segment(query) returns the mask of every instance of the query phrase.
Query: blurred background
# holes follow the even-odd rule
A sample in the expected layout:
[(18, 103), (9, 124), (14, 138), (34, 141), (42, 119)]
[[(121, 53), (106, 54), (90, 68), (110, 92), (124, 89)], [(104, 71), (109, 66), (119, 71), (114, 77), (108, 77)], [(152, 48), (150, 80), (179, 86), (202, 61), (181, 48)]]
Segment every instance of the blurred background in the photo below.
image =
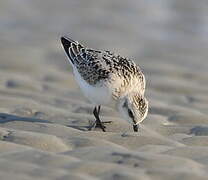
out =
[(67, 35), (73, 39), (81, 41), (85, 45), (96, 48), (113, 50), (125, 56), (129, 56), (133, 58), (142, 65), (146, 63), (151, 65), (152, 61), (160, 63), (176, 64), (189, 68), (195, 67), (197, 71), (208, 69), (207, 59), (208, 55), (207, 51), (208, 45), (208, 2), (205, 0), (148, 0), (113, 0), (98, 1), (96, 0), (61, 0), (57, 1), (53, 0), (8, 0), (6, 1), (0, 1), (0, 40), (1, 68), (10, 68), (17, 65), (22, 66), (23, 61), (25, 67), (38, 61), (43, 61), (48, 64), (64, 64), (64, 59), (59, 40), (61, 35)]
[[(199, 85), (203, 87), (208, 83), (207, 77), (208, 61), (208, 1), (203, 0), (113, 0), (98, 1), (96, 0), (61, 0), (57, 1), (53, 0), (10, 0), (4, 1), (0, 0), (0, 70), (5, 73), (0, 77), (1, 82), (4, 78), (3, 76), (12, 77), (6, 82), (9, 88), (15, 86), (15, 82), (12, 81), (17, 75), (22, 76), (36, 78), (55, 79), (59, 77), (52, 73), (54, 69), (58, 72), (65, 72), (69, 71), (71, 67), (68, 63), (60, 42), (60, 36), (67, 35), (71, 38), (79, 41), (88, 47), (100, 49), (111, 50), (125, 56), (130, 57), (136, 61), (142, 68), (147, 78), (148, 93), (155, 91), (165, 93), (170, 91), (177, 92), (184, 95), (196, 93), (199, 90), (193, 88)], [(190, 81), (194, 82), (191, 93), (189, 90), (189, 85)], [(205, 92), (208, 88), (200, 90)], [(179, 83), (178, 79), (183, 79)], [(174, 85), (177, 80), (177, 86)]]
[[(30, 180), (45, 179), (104, 179), (181, 180), (207, 180), (208, 158), (208, 40), (208, 0), (48, 0), (0, 0), (0, 179)], [(112, 51), (135, 60), (144, 72), (147, 81), (146, 96), (149, 101), (150, 109), (147, 117), (143, 123), (138, 134), (133, 133), (132, 126), (117, 115), (115, 110), (108, 107), (102, 107), (100, 118), (104, 121), (113, 120), (112, 124), (107, 125), (107, 133), (87, 131), (94, 121), (92, 113), (93, 107), (83, 96), (77, 85), (71, 72), (71, 68), (61, 44), (60, 39), (64, 34), (91, 48)]]

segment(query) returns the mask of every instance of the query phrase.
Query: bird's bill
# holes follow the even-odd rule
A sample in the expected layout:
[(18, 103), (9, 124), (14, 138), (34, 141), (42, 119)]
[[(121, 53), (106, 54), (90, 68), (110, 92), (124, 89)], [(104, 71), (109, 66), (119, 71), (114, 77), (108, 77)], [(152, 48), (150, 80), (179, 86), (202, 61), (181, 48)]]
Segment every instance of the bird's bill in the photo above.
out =
[(134, 132), (138, 132), (138, 125), (134, 124), (133, 126)]

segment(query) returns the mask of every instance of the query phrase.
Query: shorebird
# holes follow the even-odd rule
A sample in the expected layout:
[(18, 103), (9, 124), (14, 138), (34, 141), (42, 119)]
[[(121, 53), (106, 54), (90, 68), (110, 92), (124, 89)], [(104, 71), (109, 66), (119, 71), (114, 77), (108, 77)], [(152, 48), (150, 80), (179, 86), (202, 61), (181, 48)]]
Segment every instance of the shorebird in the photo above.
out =
[(78, 42), (64, 36), (60, 38), (64, 49), (68, 57), (69, 61), (73, 68), (73, 71), (75, 78), (83, 93), (90, 102), (95, 105), (93, 112), (96, 120), (93, 127), (99, 127), (105, 132), (104, 122), (101, 122), (99, 115), (100, 111), (101, 105), (107, 105), (105, 106), (115, 107), (125, 119), (133, 125), (133, 129), (136, 133), (138, 130), (138, 125), (146, 118), (148, 111), (148, 102), (144, 95), (146, 82), (145, 77), (137, 64), (131, 60), (123, 57), (110, 51), (95, 50), (84, 46)]

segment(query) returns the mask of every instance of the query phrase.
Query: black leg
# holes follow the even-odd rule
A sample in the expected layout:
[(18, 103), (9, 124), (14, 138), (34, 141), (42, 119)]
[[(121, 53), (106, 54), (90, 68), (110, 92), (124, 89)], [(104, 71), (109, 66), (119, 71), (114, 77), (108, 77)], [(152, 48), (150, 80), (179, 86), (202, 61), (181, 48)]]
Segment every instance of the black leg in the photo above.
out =
[(98, 108), (97, 113), (98, 111), (98, 115), (99, 117), (101, 107), (99, 104)]
[[(99, 117), (101, 107), (99, 104), (98, 108), (97, 113), (98, 111), (98, 115)], [(102, 123), (102, 124), (111, 123), (113, 121), (105, 121), (103, 122)]]
[(111, 123), (112, 121), (101, 122), (100, 117), (99, 119), (99, 115), (101, 107), (101, 106), (96, 107), (96, 105), (93, 111), (93, 115), (94, 114), (96, 120), (93, 124), (89, 129), (90, 130), (92, 130), (92, 128), (98, 127), (102, 129), (103, 131), (104, 132), (105, 132), (105, 128), (106, 128), (103, 124), (107, 123)]
[(102, 129), (104, 133), (105, 131), (105, 127), (102, 123), (99, 117), (100, 110), (100, 106), (99, 105), (97, 110), (97, 107), (94, 108), (93, 113), (96, 119), (95, 125), (97, 125), (94, 127), (98, 127)]
[(96, 119), (97, 119), (97, 108), (96, 105), (93, 111), (93, 113)]

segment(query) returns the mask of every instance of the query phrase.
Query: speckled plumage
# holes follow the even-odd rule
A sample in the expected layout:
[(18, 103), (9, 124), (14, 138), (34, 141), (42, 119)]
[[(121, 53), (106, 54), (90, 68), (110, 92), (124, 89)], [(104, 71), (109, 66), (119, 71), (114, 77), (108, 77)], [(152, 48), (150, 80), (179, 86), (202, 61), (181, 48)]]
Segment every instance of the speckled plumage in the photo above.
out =
[(148, 100), (144, 97), (145, 87), (145, 78), (139, 67), (131, 60), (120, 56), (116, 54), (109, 51), (103, 51), (90, 49), (85, 47), (76, 41), (70, 40), (72, 39), (66, 37), (62, 37), (61, 40), (66, 53), (73, 68), (73, 72), (76, 80), (84, 94), (95, 106), (93, 113), (96, 119), (96, 123), (105, 131), (104, 127), (101, 122), (99, 118), (100, 106), (103, 105), (114, 107), (121, 113), (126, 120), (133, 124), (134, 131), (138, 131), (138, 124), (144, 120), (147, 115), (148, 111)]
[[(111, 86), (112, 97), (116, 99), (125, 94), (126, 90), (134, 87), (134, 91), (139, 92), (144, 95), (145, 87), (145, 78), (138, 65), (135, 64), (132, 60), (128, 59), (109, 51), (102, 51), (86, 48), (82, 45), (76, 41), (70, 40), (72, 39), (66, 38), (69, 40), (68, 49), (69, 49), (68, 54), (72, 63), (76, 68), (79, 73), (84, 80), (90, 85), (95, 86)], [(114, 88), (113, 84), (118, 84)]]

